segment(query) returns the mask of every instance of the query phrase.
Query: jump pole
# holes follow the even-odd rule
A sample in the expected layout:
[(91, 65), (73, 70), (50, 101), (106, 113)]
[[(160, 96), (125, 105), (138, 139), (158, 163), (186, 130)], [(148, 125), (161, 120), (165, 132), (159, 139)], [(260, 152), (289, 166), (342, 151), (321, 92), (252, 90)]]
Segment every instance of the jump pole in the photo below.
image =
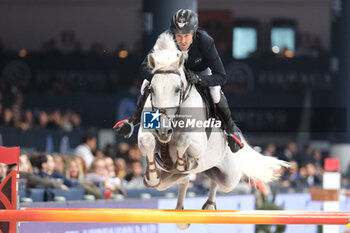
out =
[(0, 221), (33, 222), (78, 222), (85, 223), (89, 222), (102, 223), (189, 223), (212, 224), (272, 224), (276, 225), (280, 224), (284, 225), (289, 224), (312, 225), (347, 225), (349, 222), (350, 212), (335, 212), (313, 211), (275, 211), (255, 210), (251, 211), (245, 210), (174, 210), (148, 209), (38, 209), (28, 209), (22, 210), (0, 210)]

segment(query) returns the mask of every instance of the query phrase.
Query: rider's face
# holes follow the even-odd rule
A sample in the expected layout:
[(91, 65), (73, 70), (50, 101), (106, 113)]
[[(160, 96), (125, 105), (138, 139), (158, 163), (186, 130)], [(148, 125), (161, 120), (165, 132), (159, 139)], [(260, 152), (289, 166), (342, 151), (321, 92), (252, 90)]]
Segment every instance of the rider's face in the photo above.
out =
[(175, 38), (178, 45), (181, 50), (184, 51), (188, 50), (188, 49), (192, 43), (193, 39), (193, 33), (189, 33), (187, 34), (175, 34)]

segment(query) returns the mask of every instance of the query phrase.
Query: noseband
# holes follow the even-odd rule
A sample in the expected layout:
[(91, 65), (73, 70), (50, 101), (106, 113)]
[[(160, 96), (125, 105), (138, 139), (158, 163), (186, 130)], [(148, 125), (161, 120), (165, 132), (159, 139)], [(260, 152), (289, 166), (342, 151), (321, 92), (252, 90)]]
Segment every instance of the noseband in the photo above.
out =
[[(178, 106), (171, 107), (165, 108), (158, 108), (153, 105), (152, 97), (152, 93), (150, 93), (150, 97), (152, 109), (152, 111), (156, 111), (157, 110), (161, 113), (165, 115), (166, 115), (167, 118), (169, 118), (167, 114), (168, 114), (168, 109), (171, 109), (176, 108), (176, 112), (175, 115), (178, 115), (180, 112), (180, 107), (181, 103), (185, 101), (188, 98), (193, 86), (189, 83), (187, 83), (187, 85), (185, 89), (184, 88), (184, 84), (182, 80), (181, 79), (180, 97)], [(175, 74), (179, 76), (180, 78), (181, 74), (179, 70), (157, 70), (153, 73), (156, 74)], [(186, 94), (187, 92), (187, 96)]]

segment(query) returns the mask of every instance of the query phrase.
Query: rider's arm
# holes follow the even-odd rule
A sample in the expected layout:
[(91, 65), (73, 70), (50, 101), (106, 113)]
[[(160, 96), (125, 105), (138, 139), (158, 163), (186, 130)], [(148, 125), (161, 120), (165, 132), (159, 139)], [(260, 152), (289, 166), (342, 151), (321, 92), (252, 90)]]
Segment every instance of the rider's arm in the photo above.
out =
[(200, 83), (204, 86), (213, 86), (224, 85), (227, 81), (226, 73), (223, 64), (215, 46), (214, 41), (207, 33), (203, 31), (200, 36), (200, 46), (204, 56), (207, 60), (208, 66), (211, 69), (212, 75), (199, 75), (202, 80)]

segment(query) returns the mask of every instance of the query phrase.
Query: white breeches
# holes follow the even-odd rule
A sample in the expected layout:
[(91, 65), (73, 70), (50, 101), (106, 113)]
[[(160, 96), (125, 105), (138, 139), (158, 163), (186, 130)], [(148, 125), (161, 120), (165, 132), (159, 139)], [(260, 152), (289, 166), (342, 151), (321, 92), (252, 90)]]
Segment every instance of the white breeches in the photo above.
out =
[[(209, 86), (209, 91), (212, 99), (214, 103), (215, 104), (219, 103), (220, 99), (221, 86), (211, 86), (210, 88)], [(198, 75), (211, 75), (212, 73), (210, 69), (211, 68), (207, 68), (207, 69), (203, 71)]]

